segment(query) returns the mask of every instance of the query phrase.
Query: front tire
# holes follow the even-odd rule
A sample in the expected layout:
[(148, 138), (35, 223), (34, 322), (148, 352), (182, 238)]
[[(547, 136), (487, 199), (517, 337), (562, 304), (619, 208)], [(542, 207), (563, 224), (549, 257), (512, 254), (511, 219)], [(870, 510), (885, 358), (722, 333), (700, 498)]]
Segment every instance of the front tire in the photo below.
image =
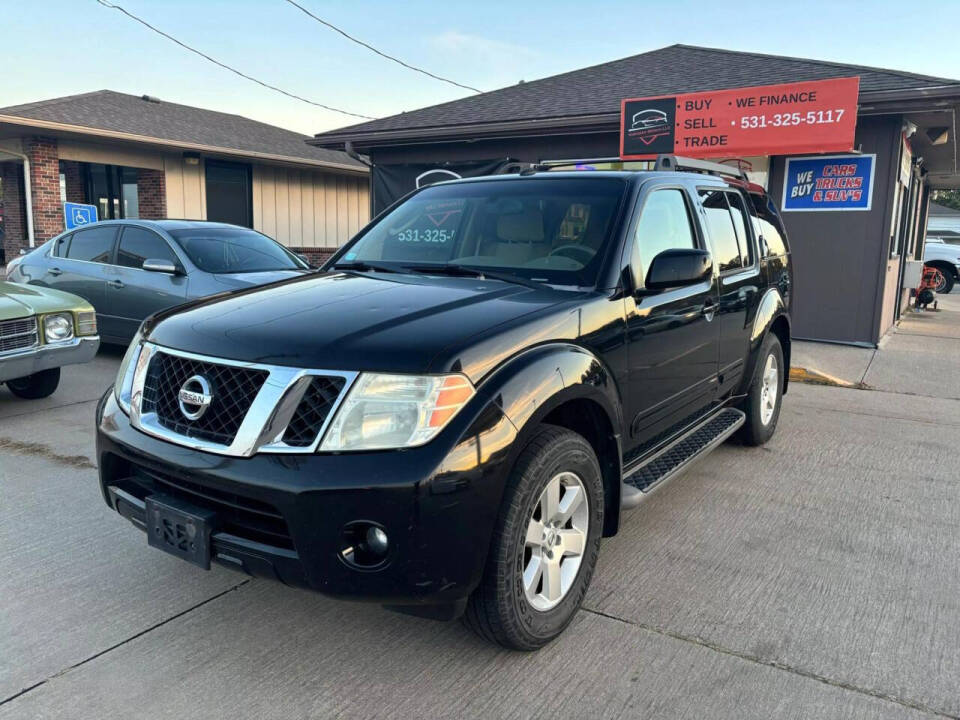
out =
[(604, 505), (603, 482), (600, 467), (592, 447), (582, 436), (562, 428), (545, 424), (537, 429), (517, 460), (509, 478), (481, 583), (469, 600), (463, 622), (484, 639), (514, 650), (537, 650), (558, 636), (568, 626), (583, 600), (596, 564), (603, 527)]
[(6, 381), (7, 386), (12, 393), (18, 397), (25, 399), (41, 399), (49, 396), (57, 389), (60, 379), (60, 368), (51, 368), (20, 378)]
[(942, 281), (934, 288), (937, 293), (942, 294), (949, 294), (953, 289), (955, 282), (954, 271), (949, 267), (937, 264), (932, 267), (936, 267), (942, 277)]
[(741, 408), (746, 415), (746, 421), (740, 431), (739, 436), (745, 445), (758, 446), (765, 444), (774, 435), (781, 408), (784, 379), (787, 369), (784, 365), (782, 348), (778, 337), (770, 332), (762, 343), (759, 355), (758, 366), (750, 386), (747, 397)]

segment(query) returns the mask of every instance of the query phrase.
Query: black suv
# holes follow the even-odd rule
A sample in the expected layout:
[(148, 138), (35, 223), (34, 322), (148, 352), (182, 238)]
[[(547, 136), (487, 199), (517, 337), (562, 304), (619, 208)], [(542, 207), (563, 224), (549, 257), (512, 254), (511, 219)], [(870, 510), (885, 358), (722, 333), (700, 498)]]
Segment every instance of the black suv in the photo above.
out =
[(573, 172), (536, 167), (521, 173), (433, 185), (417, 191), (380, 215), (315, 274), (193, 302), (145, 320), (97, 414), (97, 445), (102, 491), (107, 504), (147, 533), (149, 543), (208, 569), (211, 562), (339, 597), (372, 600), (405, 612), (441, 618), (464, 616), (467, 624), (492, 641), (518, 649), (539, 648), (564, 630), (586, 594), (603, 538), (617, 533), (622, 514), (736, 431), (746, 445), (762, 445), (774, 432), (787, 382), (790, 353), (791, 264), (782, 223), (764, 191), (721, 165), (662, 157), (651, 172)]

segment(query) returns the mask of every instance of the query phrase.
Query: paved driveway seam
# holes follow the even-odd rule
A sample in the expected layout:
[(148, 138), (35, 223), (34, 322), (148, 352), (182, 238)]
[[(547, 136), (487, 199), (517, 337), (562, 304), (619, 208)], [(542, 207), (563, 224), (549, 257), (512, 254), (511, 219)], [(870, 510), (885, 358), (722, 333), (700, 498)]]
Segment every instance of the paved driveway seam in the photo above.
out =
[(6, 698), (0, 700), (0, 707), (12, 701), (29, 693), (37, 688), (82, 666), (149, 633), (202, 607), (250, 583), (251, 579), (247, 578), (239, 583), (157, 623), (136, 633), (125, 639), (97, 652), (90, 656), (61, 670), (46, 678)]
[(934, 716), (951, 720), (960, 720), (960, 716), (950, 714), (936, 709), (917, 701), (903, 698), (880, 691), (862, 687), (821, 675), (813, 671), (766, 659), (747, 653), (722, 646), (702, 638), (691, 636), (623, 618), (584, 606), (583, 611), (666, 637), (696, 645), (729, 656), (738, 658), (759, 665), (783, 671), (833, 687), (857, 693), (868, 697), (893, 703), (908, 709), (924, 712)]

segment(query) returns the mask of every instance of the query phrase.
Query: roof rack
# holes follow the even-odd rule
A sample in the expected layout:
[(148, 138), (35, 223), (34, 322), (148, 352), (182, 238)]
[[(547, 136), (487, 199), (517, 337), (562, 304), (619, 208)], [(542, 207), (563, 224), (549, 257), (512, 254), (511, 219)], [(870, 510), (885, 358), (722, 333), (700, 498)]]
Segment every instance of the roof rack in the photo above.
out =
[[(642, 161), (650, 164), (650, 170), (673, 172), (685, 171), (726, 176), (745, 181), (748, 179), (746, 173), (741, 169), (719, 163), (703, 160), (667, 154), (659, 154), (655, 160)], [(619, 157), (603, 157), (601, 158), (589, 158), (540, 161), (520, 171), (520, 175), (533, 174), (540, 171), (550, 170), (555, 168), (595, 163), (638, 162), (623, 159)]]
[(741, 169), (715, 162), (666, 154), (661, 154), (656, 158), (655, 169), (659, 171), (690, 171), (710, 174), (730, 176), (742, 180), (747, 180), (747, 174)]

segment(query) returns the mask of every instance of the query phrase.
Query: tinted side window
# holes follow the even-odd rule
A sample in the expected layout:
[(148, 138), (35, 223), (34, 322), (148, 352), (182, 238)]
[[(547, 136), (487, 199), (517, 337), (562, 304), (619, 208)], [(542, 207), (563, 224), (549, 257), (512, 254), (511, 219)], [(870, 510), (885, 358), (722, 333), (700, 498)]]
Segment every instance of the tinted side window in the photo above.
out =
[(765, 258), (786, 255), (788, 251), (785, 239), (781, 229), (782, 225), (775, 212), (768, 207), (765, 196), (757, 194), (751, 194), (751, 212), (756, 233), (760, 241), (761, 255)]
[(59, 238), (53, 242), (50, 254), (53, 257), (66, 257), (71, 235), (66, 235)]
[(152, 231), (137, 227), (125, 227), (122, 233), (118, 251), (117, 263), (122, 266), (137, 268), (141, 268), (146, 259), (157, 259), (168, 260), (179, 266), (179, 261), (164, 239)]
[(116, 231), (115, 226), (103, 226), (101, 227), (93, 227), (75, 232), (72, 236), (66, 256), (71, 259), (102, 263), (110, 263)]
[(639, 277), (646, 278), (650, 263), (657, 254), (670, 249), (691, 249), (696, 247), (695, 236), (691, 225), (688, 207), (682, 191), (678, 189), (654, 190), (647, 198), (642, 210), (636, 229), (636, 246), (639, 259)]
[(738, 244), (740, 249), (741, 263), (743, 267), (750, 267), (754, 261), (754, 254), (750, 236), (748, 230), (749, 217), (746, 210), (742, 196), (736, 192), (728, 192), (727, 197), (730, 207), (732, 217), (737, 235)]
[(708, 231), (710, 236), (713, 253), (720, 271), (723, 272), (742, 268), (742, 263), (738, 241), (729, 206), (726, 198), (727, 193), (721, 190), (700, 190), (700, 197), (706, 212)]

